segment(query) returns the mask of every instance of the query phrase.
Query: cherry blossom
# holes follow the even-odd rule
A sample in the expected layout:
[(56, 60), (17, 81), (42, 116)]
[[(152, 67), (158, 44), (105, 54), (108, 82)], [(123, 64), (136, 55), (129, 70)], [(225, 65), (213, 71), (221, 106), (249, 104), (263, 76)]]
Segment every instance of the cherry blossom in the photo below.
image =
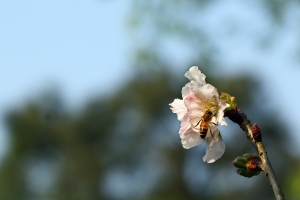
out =
[[(225, 144), (218, 129), (218, 125), (227, 125), (223, 115), (224, 115), (224, 109), (228, 107), (229, 105), (219, 99), (219, 95), (216, 88), (205, 81), (206, 76), (199, 70), (197, 66), (192, 66), (185, 75), (190, 81), (182, 89), (182, 99), (176, 99), (170, 104), (172, 112), (177, 114), (177, 118), (181, 123), (179, 133), (183, 147), (187, 149), (191, 148), (204, 142), (206, 143), (206, 154), (203, 158), (203, 162), (213, 163), (223, 155), (225, 150)], [(200, 133), (200, 128), (203, 132), (204, 125), (208, 128), (205, 137), (201, 138)]]

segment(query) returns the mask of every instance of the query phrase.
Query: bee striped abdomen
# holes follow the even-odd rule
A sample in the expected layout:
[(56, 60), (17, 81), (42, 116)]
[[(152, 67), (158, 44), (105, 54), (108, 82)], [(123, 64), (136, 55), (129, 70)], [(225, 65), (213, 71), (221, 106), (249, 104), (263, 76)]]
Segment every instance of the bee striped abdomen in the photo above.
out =
[(213, 115), (213, 114), (210, 110), (206, 110), (206, 111), (202, 117), (201, 116), (201, 121), (199, 129), (199, 133), (201, 138), (204, 139), (206, 137), (209, 127), (209, 125), (212, 119)]
[(204, 139), (206, 137), (208, 130), (209, 126), (208, 128), (208, 123), (203, 121), (203, 122), (205, 122), (200, 124), (200, 128), (199, 133), (201, 138)]

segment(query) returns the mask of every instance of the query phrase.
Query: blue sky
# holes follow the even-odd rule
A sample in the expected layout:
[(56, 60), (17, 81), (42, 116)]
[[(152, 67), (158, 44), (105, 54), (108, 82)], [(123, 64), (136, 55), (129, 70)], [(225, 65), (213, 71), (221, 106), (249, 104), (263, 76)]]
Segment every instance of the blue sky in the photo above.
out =
[(102, 1), (93, 0), (85, 1), (79, 0), (53, 1), (30, 1), (0, 1), (0, 72), (1, 76), (0, 83), (1, 96), (0, 101), (0, 153), (6, 148), (5, 130), (3, 125), (3, 116), (8, 109), (22, 106), (26, 101), (37, 98), (41, 92), (53, 87), (59, 90), (70, 107), (75, 107), (79, 106), (92, 96), (107, 94), (123, 82), (130, 76), (130, 70), (126, 68), (128, 60), (126, 54), (128, 48), (126, 30), (126, 19), (128, 15), (129, 1)]
[[(107, 94), (119, 86), (129, 78), (133, 70), (130, 66), (130, 48), (131, 42), (127, 25), (127, 19), (130, 9), (131, 1), (72, 0), (60, 1), (56, 0), (48, 1), (0, 1), (0, 71), (1, 75), (0, 88), (1, 95), (0, 102), (0, 155), (4, 153), (7, 143), (6, 131), (3, 125), (3, 116), (8, 109), (20, 106), (28, 100), (36, 98), (42, 92), (49, 87), (57, 87), (70, 107), (76, 107), (81, 105), (92, 96)], [(286, 17), (287, 24), (270, 35), (267, 30), (273, 30), (274, 24), (267, 20), (263, 11), (254, 4), (232, 0), (226, 2), (218, 1), (201, 11), (201, 23), (205, 30), (219, 50), (219, 53), (215, 56), (224, 70), (222, 73), (239, 73), (243, 71), (251, 74), (255, 74), (264, 80), (263, 89), (271, 95), (265, 106), (277, 106), (279, 115), (287, 119), (291, 130), (300, 130), (300, 125), (297, 115), (300, 111), (299, 99), (300, 71), (298, 56), (293, 50), (297, 49), (299, 31), (297, 25), (300, 13), (296, 8), (292, 8)], [(187, 51), (178, 49), (170, 53), (170, 58), (178, 58), (176, 68), (189, 69), (184, 64), (188, 59)], [(271, 35), (273, 42), (265, 50), (261, 48), (256, 38), (250, 38), (255, 32), (267, 38)], [(221, 36), (227, 36), (230, 31), (243, 26), (242, 32), (238, 32), (224, 41)], [(295, 132), (295, 144), (289, 145), (291, 149), (298, 148), (300, 140)], [(223, 26), (227, 19), (234, 19), (227, 28)], [(173, 47), (177, 44), (169, 44)]]
[[(2, 31), (0, 31), (0, 51), (1, 55), (0, 64), (1, 70), (7, 76), (1, 77), (2, 85), (10, 85), (9, 89), (5, 86), (4, 95), (7, 99), (3, 101), (14, 103), (18, 99), (23, 100), (23, 98), (43, 88), (47, 85), (53, 83), (61, 84), (63, 92), (68, 97), (77, 94), (76, 99), (81, 100), (84, 96), (88, 96), (89, 92), (104, 83), (113, 84), (118, 79), (120, 75), (126, 73), (124, 66), (126, 66), (126, 39), (124, 18), (128, 7), (128, 2), (116, 1), (109, 2), (92, 0), (93, 1), (35, 1), (17, 2), (5, 1), (1, 3), (0, 10), (0, 22)], [(106, 85), (102, 87), (100, 92), (109, 90)], [(106, 66), (111, 66), (110, 70), (103, 70)]]

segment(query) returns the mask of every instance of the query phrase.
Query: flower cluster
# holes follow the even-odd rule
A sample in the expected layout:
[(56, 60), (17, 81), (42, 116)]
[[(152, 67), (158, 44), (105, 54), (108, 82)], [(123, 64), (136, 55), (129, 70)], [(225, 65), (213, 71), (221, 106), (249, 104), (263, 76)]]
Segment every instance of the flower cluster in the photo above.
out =
[(205, 80), (206, 77), (195, 65), (189, 69), (189, 71), (184, 75), (191, 81), (182, 88), (182, 99), (176, 99), (170, 104), (172, 112), (177, 114), (178, 119), (181, 123), (179, 133), (183, 147), (187, 149), (191, 148), (204, 142), (206, 143), (206, 154), (203, 158), (203, 162), (213, 163), (222, 156), (225, 150), (225, 145), (218, 129), (218, 125), (228, 125), (223, 117), (224, 111), (229, 105), (223, 101), (219, 99), (219, 95), (216, 88), (211, 85), (206, 83)]

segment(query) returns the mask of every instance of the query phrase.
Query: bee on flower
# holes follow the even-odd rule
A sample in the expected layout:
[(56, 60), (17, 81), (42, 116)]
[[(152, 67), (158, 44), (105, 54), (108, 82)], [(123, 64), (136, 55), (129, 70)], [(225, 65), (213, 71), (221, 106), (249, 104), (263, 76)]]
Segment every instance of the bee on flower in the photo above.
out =
[(197, 66), (192, 66), (185, 75), (190, 81), (182, 89), (182, 99), (176, 99), (170, 104), (172, 112), (177, 114), (178, 119), (181, 123), (179, 133), (183, 147), (187, 149), (191, 148), (204, 142), (206, 143), (206, 154), (203, 158), (203, 162), (213, 163), (223, 155), (225, 150), (225, 144), (218, 129), (218, 125), (227, 125), (223, 115), (224, 115), (224, 110), (230, 105), (219, 99), (219, 95), (216, 88), (211, 85), (206, 83), (205, 80), (206, 76), (199, 70)]

